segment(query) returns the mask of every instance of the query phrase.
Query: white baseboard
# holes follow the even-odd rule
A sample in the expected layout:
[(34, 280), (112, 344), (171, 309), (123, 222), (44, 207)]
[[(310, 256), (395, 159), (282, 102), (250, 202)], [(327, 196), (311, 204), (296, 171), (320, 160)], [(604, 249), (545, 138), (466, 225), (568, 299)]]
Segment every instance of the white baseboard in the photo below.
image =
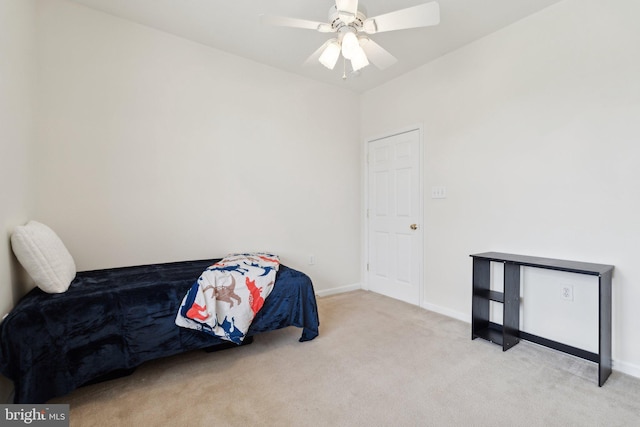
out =
[(471, 323), (471, 319), (470, 315), (444, 307), (433, 304), (423, 301), (422, 306), (424, 309), (438, 313), (467, 323)]
[(638, 378), (640, 378), (640, 366), (630, 363), (621, 361), (613, 360), (612, 363), (612, 369), (619, 372)]
[(361, 283), (355, 283), (357, 284), (347, 285), (335, 288), (327, 289), (315, 292), (318, 297), (323, 297), (331, 295), (343, 293), (362, 289)]

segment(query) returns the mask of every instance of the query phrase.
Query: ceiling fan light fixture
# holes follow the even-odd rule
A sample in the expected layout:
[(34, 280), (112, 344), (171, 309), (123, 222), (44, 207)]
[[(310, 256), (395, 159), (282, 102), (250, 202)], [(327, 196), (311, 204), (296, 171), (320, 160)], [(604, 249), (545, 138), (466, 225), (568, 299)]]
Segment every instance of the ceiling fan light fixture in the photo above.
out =
[(350, 60), (359, 48), (360, 48), (357, 36), (354, 32), (348, 32), (343, 35), (342, 41), (342, 54), (345, 58)]
[(319, 58), (319, 61), (322, 65), (331, 70), (334, 68), (337, 62), (340, 55), (341, 49), (335, 38), (329, 42)]
[(369, 65), (368, 59), (363, 49), (359, 45), (351, 59), (351, 63), (353, 71), (357, 71)]

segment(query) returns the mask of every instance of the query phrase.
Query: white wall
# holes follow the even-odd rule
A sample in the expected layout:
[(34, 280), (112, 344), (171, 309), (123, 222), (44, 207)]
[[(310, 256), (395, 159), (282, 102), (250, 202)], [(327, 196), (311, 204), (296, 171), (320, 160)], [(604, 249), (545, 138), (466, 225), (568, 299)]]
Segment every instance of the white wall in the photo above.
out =
[[(33, 140), (35, 49), (35, 13), (34, 2), (29, 0), (0, 0), (0, 234), (0, 317), (7, 313), (21, 293), (22, 289), (19, 283), (20, 271), (12, 254), (9, 239), (13, 226), (24, 223), (30, 212), (29, 155)], [(8, 382), (0, 375), (0, 403), (5, 401), (10, 389)]]
[[(41, 99), (38, 128), (36, 217), (54, 228), (66, 243), (80, 270), (158, 262), (221, 257), (232, 251), (270, 250), (279, 253), (284, 263), (309, 273), (318, 291), (359, 284), (360, 201), (359, 197), (359, 99), (356, 93), (321, 84), (62, 0), (49, 0), (39, 2), (39, 92)], [(311, 253), (315, 256), (315, 266), (307, 265)]]
[[(365, 94), (361, 98), (362, 136), (377, 135), (415, 123), (425, 124), (425, 305), (469, 319), (471, 302), (471, 253), (499, 251), (615, 265), (613, 292), (613, 367), (640, 376), (640, 332), (639, 325), (640, 287), (639, 253), (640, 169), (640, 119), (640, 28), (637, 24), (640, 8), (638, 0), (566, 0)], [(434, 200), (429, 198), (431, 186), (446, 185), (448, 199)]]

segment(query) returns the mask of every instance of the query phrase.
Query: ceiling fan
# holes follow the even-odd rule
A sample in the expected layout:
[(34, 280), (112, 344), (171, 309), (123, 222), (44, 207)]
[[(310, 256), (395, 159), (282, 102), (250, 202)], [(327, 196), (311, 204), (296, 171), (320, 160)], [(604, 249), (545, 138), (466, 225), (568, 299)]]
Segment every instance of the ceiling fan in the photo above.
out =
[(262, 24), (315, 30), (322, 33), (334, 33), (335, 37), (328, 40), (305, 61), (307, 65), (319, 62), (329, 69), (334, 69), (340, 55), (351, 63), (352, 70), (356, 72), (372, 63), (381, 70), (391, 66), (397, 62), (396, 58), (369, 37), (377, 33), (437, 25), (440, 21), (440, 15), (439, 4), (435, 1), (403, 9), (369, 18), (358, 8), (358, 0), (336, 0), (335, 5), (330, 8), (327, 23), (274, 15), (261, 15)]

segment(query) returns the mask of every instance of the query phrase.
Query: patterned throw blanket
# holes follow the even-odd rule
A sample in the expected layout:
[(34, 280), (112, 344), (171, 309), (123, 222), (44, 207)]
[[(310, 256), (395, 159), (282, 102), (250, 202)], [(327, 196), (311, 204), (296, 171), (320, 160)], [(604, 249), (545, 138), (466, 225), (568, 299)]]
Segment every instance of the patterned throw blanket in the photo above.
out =
[(276, 274), (280, 264), (278, 256), (266, 253), (250, 253), (246, 254), (232, 254), (207, 268), (193, 285), (184, 297), (175, 321), (178, 326), (202, 331), (238, 344), (242, 342), (256, 314), (273, 288)]

